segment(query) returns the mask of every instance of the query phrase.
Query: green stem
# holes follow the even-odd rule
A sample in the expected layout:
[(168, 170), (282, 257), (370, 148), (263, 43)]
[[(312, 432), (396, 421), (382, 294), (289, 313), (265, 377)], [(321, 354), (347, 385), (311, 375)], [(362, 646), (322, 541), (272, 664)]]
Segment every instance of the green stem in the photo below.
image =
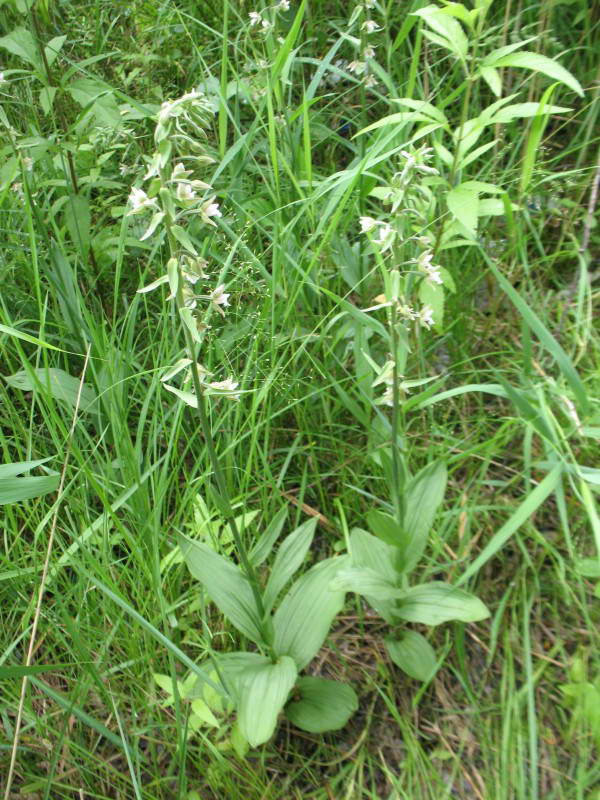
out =
[[(195, 354), (195, 346), (192, 335), (187, 326), (183, 325), (186, 348), (192, 361), (191, 366), (191, 372), (194, 389), (197, 400), (197, 413), (220, 498), (225, 508), (225, 518), (231, 532), (242, 567), (250, 586), (254, 599), (257, 611), (262, 625), (266, 615), (258, 576), (250, 560), (235, 519), (225, 479), (215, 447), (212, 431), (205, 404), (205, 400)], [(167, 211), (165, 219), (168, 242), (171, 256), (176, 258), (179, 247), (171, 229), (172, 222)], [(176, 298), (178, 310), (184, 308), (183, 284), (184, 280), (180, 267), (178, 267), (178, 284)], [(271, 646), (266, 644), (269, 655), (274, 661), (276, 656)]]

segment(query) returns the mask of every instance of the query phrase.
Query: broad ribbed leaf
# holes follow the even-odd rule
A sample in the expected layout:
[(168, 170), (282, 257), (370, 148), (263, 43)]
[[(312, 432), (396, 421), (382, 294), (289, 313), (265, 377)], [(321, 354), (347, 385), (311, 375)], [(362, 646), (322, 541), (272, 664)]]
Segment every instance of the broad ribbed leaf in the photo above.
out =
[(385, 644), (391, 660), (401, 669), (411, 677), (420, 681), (429, 681), (435, 673), (437, 665), (437, 661), (435, 653), (428, 641), (418, 632), (409, 630), (405, 632), (399, 640), (389, 637), (385, 638)]
[(506, 106), (499, 110), (490, 120), (490, 124), (494, 124), (499, 123), (503, 124), (508, 123), (516, 119), (523, 119), (548, 114), (568, 113), (573, 110), (566, 107), (549, 105), (538, 102), (524, 102)]
[(447, 193), (447, 204), (450, 211), (453, 215), (469, 232), (473, 237), (476, 233), (477, 227), (479, 194), (474, 187), (460, 184)]
[(179, 534), (178, 542), (187, 565), (192, 575), (202, 583), (212, 601), (240, 632), (258, 644), (263, 644), (260, 622), (251, 588), (247, 580), (238, 567), (218, 554), (204, 543), (190, 540)]
[[(13, 387), (26, 392), (49, 392), (55, 399), (75, 408), (80, 389), (80, 380), (70, 375), (62, 369), (56, 368), (38, 368), (27, 371), (23, 370), (5, 378), (6, 382)], [(81, 389), (79, 407), (79, 411), (87, 411), (97, 398), (96, 393), (92, 387), (84, 383)]]
[(354, 592), (372, 598), (378, 602), (396, 599), (405, 593), (397, 587), (395, 583), (384, 577), (380, 573), (369, 567), (349, 567), (339, 571), (337, 575), (332, 582), (331, 586), (336, 589), (341, 589)]
[(576, 92), (579, 96), (583, 97), (583, 90), (578, 80), (568, 71), (557, 62), (545, 56), (529, 51), (518, 51), (501, 57), (494, 61), (493, 67), (504, 67), (523, 68), (542, 73), (555, 80), (564, 84)]
[(403, 533), (401, 528), (395, 518), (391, 515), (378, 509), (373, 509), (367, 513), (366, 518), (367, 523), (371, 532), (385, 543), (392, 546), (400, 546), (403, 542)]
[(298, 728), (313, 733), (322, 733), (327, 731), (338, 730), (344, 726), (350, 717), (358, 709), (358, 698), (351, 686), (336, 681), (307, 676), (300, 679), (297, 683), (296, 688), (300, 694), (300, 699), (290, 702), (285, 709), (285, 715)]
[(270, 611), (278, 596), (283, 588), (302, 564), (311, 545), (317, 522), (316, 517), (308, 520), (286, 537), (277, 553), (264, 594), (265, 611)]
[(407, 494), (405, 520), (405, 530), (407, 537), (407, 544), (404, 554), (404, 566), (406, 571), (410, 571), (420, 559), (424, 551), (432, 524), (438, 509), (444, 498), (447, 478), (447, 472), (445, 464), (441, 461), (436, 461), (423, 468), (410, 482), (407, 489)]
[(451, 620), (466, 622), (475, 622), (489, 617), (489, 612), (485, 605), (475, 596), (463, 590), (449, 584), (434, 581), (429, 583), (421, 584), (413, 587), (407, 591), (404, 597), (397, 605), (395, 611), (396, 616), (407, 621), (435, 626)]
[(325, 560), (314, 566), (294, 583), (274, 615), (273, 622), (275, 632), (274, 647), (277, 654), (290, 656), (295, 662), (299, 670), (303, 669), (317, 653), (326, 638), (333, 620), (344, 604), (345, 591), (332, 589), (331, 583), (341, 569), (349, 565), (347, 557), (339, 557)]
[(58, 488), (59, 479), (58, 475), (27, 477), (16, 477), (20, 473), (25, 472), (49, 459), (45, 459), (40, 461), (24, 462), (0, 465), (0, 505), (5, 505), (37, 497), (54, 491)]
[[(352, 530), (350, 537), (351, 555), (351, 562), (353, 567), (364, 567), (372, 569), (389, 582), (394, 582), (397, 578), (397, 574), (393, 564), (398, 560), (399, 548), (394, 548), (363, 530), (357, 528)], [(394, 600), (379, 600), (367, 594), (366, 599), (382, 618), (389, 622), (393, 621)]]
[(251, 746), (255, 747), (265, 742), (273, 735), (279, 715), (297, 678), (297, 670), (293, 659), (287, 656), (282, 656), (277, 663), (270, 663), (248, 668), (240, 677), (239, 684), (238, 724), (242, 734)]
[(287, 517), (287, 509), (284, 505), (270, 522), (265, 530), (251, 550), (249, 554), (249, 559), (254, 567), (260, 566), (270, 554), (275, 543), (280, 534)]

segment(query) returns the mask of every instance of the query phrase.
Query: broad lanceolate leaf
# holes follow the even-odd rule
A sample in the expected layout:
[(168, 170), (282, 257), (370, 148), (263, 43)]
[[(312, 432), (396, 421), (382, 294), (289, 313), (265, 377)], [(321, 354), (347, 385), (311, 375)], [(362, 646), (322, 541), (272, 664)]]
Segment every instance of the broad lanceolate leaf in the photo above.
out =
[(410, 482), (407, 488), (406, 510), (404, 524), (407, 540), (407, 544), (403, 554), (404, 560), (404, 569), (409, 572), (420, 559), (425, 549), (432, 524), (438, 509), (443, 500), (446, 488), (447, 472), (444, 462), (436, 461), (423, 468)]
[[(391, 583), (397, 579), (397, 574), (394, 565), (398, 560), (400, 550), (389, 545), (365, 531), (360, 529), (353, 529), (350, 536), (351, 556), (351, 566), (369, 568)], [(365, 595), (366, 599), (382, 618), (391, 623), (393, 619), (394, 600), (381, 600), (369, 595)]]
[(278, 551), (264, 594), (265, 611), (270, 611), (277, 597), (286, 584), (302, 564), (311, 545), (317, 522), (316, 517), (308, 520), (288, 536), (286, 537)]
[(0, 505), (5, 505), (33, 498), (55, 491), (58, 487), (59, 479), (59, 475), (49, 475), (51, 476), (27, 477), (18, 477), (0, 478)]
[(473, 236), (475, 236), (477, 229), (479, 194), (477, 190), (471, 186), (462, 184), (453, 188), (447, 195), (447, 202), (448, 208), (453, 215), (468, 231)]
[[(54, 368), (38, 368), (27, 371), (23, 370), (5, 378), (6, 382), (13, 387), (27, 392), (46, 391), (59, 401), (66, 403), (71, 407), (75, 409), (81, 380), (70, 375), (62, 369)], [(90, 408), (97, 398), (95, 391), (92, 387), (84, 383), (81, 391), (79, 411), (91, 410)]]
[(353, 689), (348, 685), (336, 681), (307, 676), (302, 678), (297, 682), (296, 687), (300, 694), (300, 699), (290, 702), (285, 709), (285, 714), (292, 723), (303, 730), (313, 733), (321, 733), (342, 728), (350, 717), (358, 709), (358, 699)]
[(396, 616), (407, 621), (431, 625), (438, 625), (451, 620), (466, 622), (475, 622), (489, 617), (489, 611), (481, 601), (473, 595), (452, 585), (435, 581), (429, 583), (421, 584), (413, 587), (407, 591), (404, 597), (397, 605), (395, 611)]
[(34, 37), (29, 31), (22, 27), (18, 27), (9, 34), (0, 39), (0, 47), (23, 59), (36, 68), (41, 69), (41, 65), (37, 47)]
[(261, 625), (251, 588), (247, 580), (238, 567), (218, 554), (204, 543), (193, 541), (179, 535), (178, 542), (190, 572), (202, 583), (212, 601), (217, 605), (220, 610), (240, 632), (258, 644), (263, 644)]
[(583, 90), (578, 80), (567, 70), (554, 60), (542, 55), (528, 51), (518, 51), (500, 57), (496, 59), (491, 63), (490, 61), (492, 54), (486, 59), (486, 65), (496, 67), (512, 67), (529, 69), (536, 72), (540, 72), (555, 80), (564, 84), (576, 92), (579, 96), (583, 97)]
[(0, 480), (13, 477), (19, 475), (45, 463), (51, 459), (49, 458), (24, 462), (17, 462), (5, 464), (0, 464)]
[(354, 592), (373, 599), (377, 602), (393, 600), (403, 595), (403, 590), (399, 589), (395, 583), (389, 580), (373, 569), (368, 567), (351, 567), (340, 570), (330, 586), (334, 588)]
[(457, 21), (446, 14), (437, 6), (433, 5), (429, 5), (412, 13), (421, 17), (437, 35), (429, 38), (452, 52), (460, 59), (464, 61), (466, 57), (468, 49), (468, 40), (461, 26)]
[(404, 544), (403, 530), (395, 518), (391, 515), (378, 509), (373, 509), (367, 513), (366, 518), (367, 523), (371, 532), (385, 543), (392, 546), (400, 546)]
[(515, 119), (524, 119), (546, 114), (568, 113), (573, 110), (565, 107), (549, 105), (538, 102), (523, 102), (509, 105), (502, 108), (491, 118), (489, 124), (506, 123), (513, 121)]
[(434, 650), (426, 639), (416, 631), (408, 630), (398, 640), (387, 636), (385, 643), (389, 656), (394, 663), (411, 677), (417, 680), (424, 681), (430, 680), (436, 672), (437, 662)]
[(345, 556), (325, 560), (317, 564), (296, 581), (281, 603), (273, 618), (275, 634), (274, 645), (275, 652), (279, 655), (288, 655), (295, 660), (298, 670), (303, 669), (317, 653), (326, 638), (333, 620), (344, 604), (345, 590), (331, 589), (331, 583), (341, 569), (350, 565)]
[(266, 529), (252, 548), (249, 554), (249, 559), (254, 567), (260, 566), (270, 554), (275, 543), (280, 534), (287, 517), (287, 507), (283, 506), (277, 513), (270, 522)]
[(268, 657), (255, 652), (241, 651), (237, 651), (218, 655), (217, 658), (218, 669), (223, 687), (232, 699), (235, 705), (239, 705), (241, 681), (245, 673), (262, 666), (268, 665), (272, 662)]
[(248, 668), (239, 679), (239, 691), (238, 722), (242, 735), (246, 738), (250, 745), (255, 747), (265, 742), (273, 735), (279, 715), (297, 678), (297, 669), (293, 659), (283, 655), (277, 662)]

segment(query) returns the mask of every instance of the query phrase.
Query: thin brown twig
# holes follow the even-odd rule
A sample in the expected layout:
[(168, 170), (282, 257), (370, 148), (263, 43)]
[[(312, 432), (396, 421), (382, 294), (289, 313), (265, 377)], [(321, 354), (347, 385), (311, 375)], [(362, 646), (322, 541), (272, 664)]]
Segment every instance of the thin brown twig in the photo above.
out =
[[(70, 447), (73, 437), (77, 420), (84, 380), (89, 360), (91, 345), (88, 346), (78, 389), (72, 423), (67, 437), (65, 458), (61, 472), (54, 511), (51, 523), (45, 560), (39, 586), (38, 596), (31, 631), (28, 650), (24, 666), (27, 667), (31, 666), (35, 649), (36, 638), (50, 561), (57, 524), (58, 514), (62, 498), (70, 452)], [(14, 776), (21, 726), (28, 683), (28, 678), (26, 673), (23, 677), (13, 740), (10, 763), (4, 795), (4, 800), (9, 800), (11, 788)]]

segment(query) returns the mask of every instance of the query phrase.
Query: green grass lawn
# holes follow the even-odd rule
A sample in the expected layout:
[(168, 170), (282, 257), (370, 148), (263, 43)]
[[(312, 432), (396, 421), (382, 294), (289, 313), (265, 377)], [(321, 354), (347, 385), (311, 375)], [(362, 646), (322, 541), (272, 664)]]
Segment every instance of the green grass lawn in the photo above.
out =
[[(242, 0), (131, 1), (9, 0), (0, 4), (0, 783), (4, 798), (47, 800), (367, 799), (600, 800), (600, 518), (598, 510), (600, 414), (599, 245), (599, 8), (585, 0), (440, 4), (325, 0), (249, 5)], [(294, 560), (280, 542), (301, 526), (313, 536), (299, 575), (326, 558), (348, 566), (342, 607), (303, 673), (351, 685), (359, 705), (344, 726), (325, 733), (302, 730), (281, 713), (267, 742), (248, 748), (240, 703), (192, 688), (199, 669), (219, 684), (219, 655), (260, 649), (274, 664), (281, 655), (241, 634), (236, 619), (213, 603), (220, 577), (191, 575), (184, 536), (240, 566), (244, 591), (263, 596), (268, 576)], [(409, 584), (448, 583), (480, 599), (490, 613), (436, 625), (406, 614), (402, 618), (437, 661), (426, 681), (408, 676), (390, 656), (385, 608), (410, 589), (405, 572), (374, 601), (373, 574), (356, 561), (356, 529), (409, 538), (409, 521), (430, 516), (431, 531)], [(413, 503), (410, 492), (425, 468), (446, 472)], [(163, 105), (197, 89), (198, 118)], [(181, 158), (199, 185), (164, 177)], [(260, 563), (256, 543), (273, 531), (273, 555)], [(148, 192), (148, 210), (136, 207), (132, 187)], [(307, 626), (328, 615), (316, 599)], [(169, 270), (169, 282), (139, 294)], [(187, 270), (203, 273), (197, 283), (183, 281)], [(262, 703), (249, 717), (262, 725)], [(142, 239), (156, 210), (156, 230)], [(185, 357), (181, 373), (164, 376)], [(165, 163), (151, 162), (158, 147)]]

